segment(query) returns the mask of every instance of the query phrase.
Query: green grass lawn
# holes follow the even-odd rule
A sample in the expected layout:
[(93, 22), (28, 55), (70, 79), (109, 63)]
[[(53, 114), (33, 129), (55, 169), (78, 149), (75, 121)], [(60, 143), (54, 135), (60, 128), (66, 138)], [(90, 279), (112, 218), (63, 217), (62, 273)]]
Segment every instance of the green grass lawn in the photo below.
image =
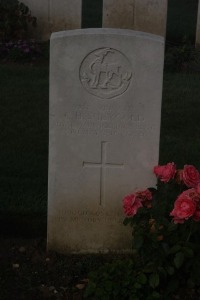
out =
[[(47, 200), (48, 154), (48, 78), (49, 74), (48, 65), (42, 62), (36, 66), (12, 64), (0, 64), (0, 121), (1, 125), (0, 138), (1, 143), (0, 152), (0, 219), (7, 219), (8, 215), (10, 220), (16, 217), (18, 221), (22, 221), (25, 216), (29, 220), (43, 220), (46, 227)], [(160, 162), (165, 163), (169, 161), (175, 161), (180, 167), (184, 164), (194, 164), (200, 168), (200, 142), (199, 138), (200, 128), (200, 120), (199, 116), (200, 106), (200, 74), (165, 73), (164, 78), (160, 156)], [(167, 31), (167, 39), (171, 42), (180, 42), (185, 35), (194, 40), (196, 25), (197, 0), (169, 0)], [(101, 27), (101, 18), (102, 0), (83, 0), (83, 27)], [(48, 61), (48, 45), (44, 44), (43, 53), (46, 53), (44, 57)], [(12, 231), (15, 226), (11, 223)], [(23, 224), (29, 224), (25, 220)], [(17, 227), (20, 223), (16, 221)]]
[[(0, 182), (1, 200), (0, 211), (1, 215), (28, 215), (32, 216), (37, 215), (46, 216), (47, 202), (48, 136), (48, 66), (35, 67), (31, 66), (9, 65), (0, 65), (0, 108), (1, 116), (0, 120), (1, 124), (0, 138), (1, 142), (0, 155), (1, 167)], [(200, 159), (199, 155), (200, 151), (200, 120), (199, 116), (200, 106), (200, 74), (166, 73), (164, 77), (161, 136), (160, 155), (160, 162), (165, 163), (169, 161), (175, 161), (180, 168), (183, 164), (194, 164), (200, 168)]]
[(177, 163), (179, 168), (186, 164), (195, 164), (200, 170), (200, 138), (199, 140), (200, 132), (200, 120), (199, 116), (200, 108), (200, 73), (193, 74), (175, 73), (165, 73), (164, 78), (163, 95), (161, 137), (160, 141), (160, 163), (165, 163), (168, 161), (173, 161)]
[(48, 67), (37, 67), (13, 65), (0, 65), (0, 109), (1, 115), (0, 119), (1, 125), (0, 138), (1, 142), (0, 155), (1, 167), (0, 179), (1, 201), (0, 208), (1, 212), (18, 213), (46, 213), (47, 185), (48, 136)]
[(181, 42), (182, 42), (183, 38), (186, 37), (193, 43), (195, 42), (196, 28), (197, 14), (198, 0), (168, 0), (168, 9), (167, 28), (167, 32), (166, 37), (167, 41), (173, 43), (177, 44)]

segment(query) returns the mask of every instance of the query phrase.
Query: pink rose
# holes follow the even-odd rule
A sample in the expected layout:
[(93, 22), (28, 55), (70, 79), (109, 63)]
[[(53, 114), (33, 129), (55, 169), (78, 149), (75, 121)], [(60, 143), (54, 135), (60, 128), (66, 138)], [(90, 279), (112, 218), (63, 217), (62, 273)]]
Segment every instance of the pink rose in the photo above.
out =
[(179, 219), (181, 218), (174, 217), (173, 220), (174, 223), (177, 224), (183, 224), (185, 220), (183, 219)]
[(194, 221), (199, 222), (200, 220), (200, 210), (196, 210), (192, 218), (193, 218)]
[(197, 190), (196, 188), (191, 188), (187, 190), (183, 193), (186, 194), (196, 203), (196, 205), (200, 207), (200, 195)]
[(174, 162), (172, 162), (165, 165), (161, 166), (155, 166), (153, 171), (156, 176), (163, 182), (168, 182), (172, 179), (174, 178), (176, 171), (176, 164), (175, 166)]
[(189, 196), (188, 191), (185, 191), (178, 197), (174, 204), (174, 207), (170, 214), (170, 216), (172, 216), (174, 217), (173, 221), (176, 223), (183, 223), (181, 222), (188, 219), (192, 216), (193, 216), (196, 210), (196, 204), (194, 200)]
[(137, 212), (139, 208), (143, 206), (141, 202), (136, 196), (135, 194), (129, 194), (131, 195), (127, 195), (123, 200), (123, 207), (125, 215), (130, 216), (134, 216)]
[(193, 218), (194, 221), (199, 222), (200, 220), (200, 189), (199, 191), (200, 185), (198, 185), (197, 188), (193, 188), (186, 190), (188, 191), (191, 198), (192, 198), (196, 205), (196, 210), (192, 218)]
[(142, 204), (148, 208), (151, 208), (152, 206), (151, 202), (150, 202), (152, 199), (152, 194), (150, 190), (149, 189), (145, 189), (147, 190), (141, 191), (136, 192), (136, 196), (138, 200), (140, 200)]
[(181, 176), (182, 180), (187, 187), (196, 187), (199, 183), (200, 185), (200, 175), (198, 171), (194, 166), (190, 165), (185, 165), (181, 173)]
[(197, 195), (198, 193), (200, 197), (200, 183), (195, 187), (196, 189)]

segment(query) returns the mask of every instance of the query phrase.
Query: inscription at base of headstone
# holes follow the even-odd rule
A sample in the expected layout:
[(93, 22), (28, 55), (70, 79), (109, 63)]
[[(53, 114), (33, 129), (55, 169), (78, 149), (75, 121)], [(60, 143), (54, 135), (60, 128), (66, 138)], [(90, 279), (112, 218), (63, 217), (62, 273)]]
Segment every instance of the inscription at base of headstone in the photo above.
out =
[(48, 249), (64, 253), (89, 253), (126, 252), (131, 250), (131, 229), (123, 225), (122, 199), (127, 194), (155, 185), (155, 178), (152, 171), (153, 166), (158, 163), (159, 149), (160, 122), (164, 52), (164, 43), (163, 38), (148, 34), (120, 29), (86, 29), (68, 31), (53, 34), (51, 39), (50, 56), (50, 108), (49, 161), (48, 216)]

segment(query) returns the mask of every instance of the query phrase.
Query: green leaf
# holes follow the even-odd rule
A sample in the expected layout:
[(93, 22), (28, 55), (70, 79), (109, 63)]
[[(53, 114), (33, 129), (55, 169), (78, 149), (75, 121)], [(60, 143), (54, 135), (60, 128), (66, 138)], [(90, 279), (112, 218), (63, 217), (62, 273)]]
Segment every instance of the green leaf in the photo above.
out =
[(177, 229), (177, 224), (175, 224), (171, 223), (168, 227), (168, 231), (171, 232)]
[(130, 222), (131, 224), (131, 218), (125, 218), (123, 222), (123, 223), (125, 226), (129, 224)]
[(142, 286), (140, 285), (142, 284), (136, 283), (134, 285), (135, 290), (136, 289), (141, 289)]
[(155, 263), (151, 262), (150, 262), (142, 269), (144, 273), (152, 273), (153, 271), (154, 269), (155, 271)]
[(161, 296), (160, 293), (159, 293), (155, 291), (154, 291), (151, 296), (152, 296), (152, 299), (160, 299)]
[(174, 277), (174, 275), (172, 279), (171, 277), (171, 279), (168, 283), (166, 287), (166, 294), (170, 295), (172, 293), (178, 290), (179, 284), (179, 279)]
[(144, 241), (143, 237), (139, 235), (135, 235), (133, 241), (133, 247), (136, 249), (140, 249), (142, 246)]
[(144, 273), (140, 273), (137, 278), (138, 283), (142, 284), (146, 284), (147, 280), (147, 278), (145, 274)]
[(181, 250), (181, 246), (180, 245), (177, 245), (173, 246), (171, 249), (170, 247), (169, 253), (172, 254), (173, 254)]
[(187, 280), (187, 287), (191, 289), (194, 289), (195, 288), (195, 284), (193, 280), (190, 278)]
[(164, 267), (158, 267), (158, 270), (161, 275), (165, 277), (166, 277), (167, 273), (166, 275), (166, 271)]
[(167, 265), (166, 270), (169, 275), (173, 275), (174, 273), (174, 268), (172, 266), (168, 266)]
[(92, 282), (89, 282), (88, 286), (86, 288), (84, 295), (86, 297), (92, 296), (95, 292), (96, 290), (96, 284)]
[(159, 274), (156, 272), (154, 273), (152, 273), (149, 278), (149, 283), (152, 288), (156, 288), (159, 284), (159, 280), (160, 282), (159, 278)]
[(177, 269), (181, 267), (183, 263), (184, 259), (184, 254), (185, 253), (180, 252), (176, 253), (174, 260), (174, 263)]
[(130, 295), (129, 300), (139, 300), (138, 296), (132, 295)]
[(188, 257), (193, 257), (194, 256), (194, 252), (191, 248), (187, 247), (183, 247), (184, 254)]

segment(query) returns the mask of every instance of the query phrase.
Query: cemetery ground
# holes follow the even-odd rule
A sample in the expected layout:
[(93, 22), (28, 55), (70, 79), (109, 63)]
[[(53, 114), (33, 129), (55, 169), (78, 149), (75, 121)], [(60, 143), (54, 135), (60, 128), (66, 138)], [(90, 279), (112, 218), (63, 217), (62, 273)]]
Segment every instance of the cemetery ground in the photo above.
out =
[[(0, 120), (1, 124), (0, 138), (2, 147), (0, 151), (1, 171), (0, 186), (1, 194), (0, 217), (0, 262), (1, 266), (0, 275), (0, 300), (57, 299), (67, 299), (71, 300), (82, 299), (89, 272), (96, 269), (106, 262), (118, 258), (117, 256), (79, 255), (72, 255), (66, 256), (47, 252), (46, 247), (47, 190), (48, 144), (48, 61), (37, 65), (7, 64), (0, 64), (0, 83), (1, 97), (0, 106), (1, 116)], [(200, 109), (200, 77), (199, 72), (165, 72), (164, 76), (160, 156), (160, 164), (173, 160), (179, 167), (186, 163), (200, 167), (199, 155), (200, 151), (199, 129), (200, 125), (199, 113)], [(179, 295), (175, 295), (173, 299), (200, 299), (197, 293), (183, 290)]]
[[(97, 255), (70, 255), (66, 256), (46, 251), (47, 204), (48, 150), (49, 71), (47, 59), (33, 64), (0, 63), (0, 139), (1, 143), (0, 152), (0, 285), (0, 300), (31, 300), (35, 299), (76, 300), (83, 299), (84, 288), (87, 284), (89, 272), (97, 269), (105, 263), (120, 258), (112, 255), (101, 256)], [(200, 170), (200, 141), (199, 137), (200, 120), (199, 116), (200, 106), (200, 77), (199, 68), (188, 68), (187, 59), (187, 50), (184, 44), (182, 48), (177, 48), (169, 58), (169, 67), (173, 72), (165, 72), (164, 79), (160, 152), (160, 164), (173, 161), (180, 167), (187, 163), (195, 165)], [(188, 8), (192, 2), (187, 0), (181, 1), (169, 0), (169, 11), (173, 12), (175, 7), (179, 4), (183, 11), (181, 14), (182, 24), (177, 16), (172, 14), (168, 19), (168, 32), (167, 36), (171, 36), (172, 45), (182, 40), (182, 32), (188, 32), (188, 37), (194, 40), (196, 8), (193, 8), (192, 15), (187, 14)], [(198, 291), (182, 289), (172, 300), (196, 300), (200, 299)], [(96, 21), (89, 17), (83, 22), (87, 23)], [(178, 28), (179, 23), (186, 29)], [(100, 20), (98, 19), (96, 26), (99, 26)], [(185, 11), (186, 16), (182, 16)]]

